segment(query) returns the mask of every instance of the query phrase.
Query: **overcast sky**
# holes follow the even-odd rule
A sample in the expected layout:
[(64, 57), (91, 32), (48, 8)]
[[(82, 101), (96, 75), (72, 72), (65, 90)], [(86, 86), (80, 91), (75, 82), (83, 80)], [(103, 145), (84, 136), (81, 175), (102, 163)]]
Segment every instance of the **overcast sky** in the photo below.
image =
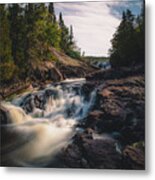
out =
[(85, 55), (104, 56), (108, 56), (108, 51), (111, 46), (110, 40), (111, 40), (113, 35), (121, 20), (121, 17), (122, 11), (128, 8), (129, 9), (136, 15), (140, 13), (141, 8), (142, 4), (142, 0), (136, 0), (132, 1), (126, 0), (111, 0), (113, 1), (108, 0), (104, 1), (105, 0), (98, 2), (84, 2), (62, 3), (54, 3), (55, 10), (57, 17), (60, 12), (62, 12), (65, 23), (68, 27), (71, 25), (73, 26), (74, 35), (76, 42), (77, 46), (83, 51), (85, 52)]

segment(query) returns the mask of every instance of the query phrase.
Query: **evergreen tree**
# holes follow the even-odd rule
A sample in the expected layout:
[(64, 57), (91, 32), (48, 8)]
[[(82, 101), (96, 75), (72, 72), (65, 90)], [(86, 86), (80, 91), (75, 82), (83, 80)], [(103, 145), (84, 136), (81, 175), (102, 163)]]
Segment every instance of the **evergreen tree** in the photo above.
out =
[(54, 10), (54, 6), (53, 3), (49, 3), (49, 5), (42, 3), (36, 3), (38, 4), (31, 3), (26, 4), (10, 4), (6, 6), (2, 5), (0, 6), (1, 10), (0, 19), (0, 33), (4, 35), (0, 37), (0, 53), (1, 63), (0, 65), (3, 82), (13, 79), (13, 74), (16, 70), (19, 79), (26, 79), (27, 77), (31, 78), (32, 72), (34, 68), (44, 61), (55, 60), (54, 56), (51, 53), (50, 46), (54, 47), (63, 52), (73, 57), (79, 55), (77, 51), (75, 51), (76, 48), (73, 35), (73, 29), (71, 25), (69, 30), (65, 24), (61, 12), (59, 17), (59, 21), (57, 22)]
[[(122, 20), (115, 34), (114, 33), (114, 37), (111, 42), (112, 42), (112, 48), (110, 51), (110, 61), (113, 67), (119, 66), (131, 66), (142, 61), (139, 59), (139, 55), (143, 50), (139, 48), (139, 47), (138, 43), (142, 43), (142, 37), (137, 40), (138, 37), (136, 28), (134, 27), (138, 27), (139, 29), (139, 25), (136, 24), (135, 19), (130, 10), (125, 11), (127, 12), (123, 12), (122, 16)], [(143, 36), (144, 36), (143, 32), (142, 35)]]
[(35, 39), (34, 33), (35, 31), (35, 22), (36, 18), (35, 9), (35, 4), (31, 3), (27, 4), (26, 3), (25, 10), (25, 20), (26, 28), (25, 45), (25, 53), (26, 69), (25, 67), (27, 75), (30, 75), (31, 71), (31, 68), (34, 60), (35, 63), (35, 57), (36, 59), (34, 51)]
[(9, 23), (7, 17), (7, 11), (5, 7), (5, 5), (1, 4), (0, 7), (0, 79), (1, 83), (6, 82), (9, 80), (13, 79), (14, 73), (16, 68), (13, 62), (11, 46), (11, 42), (9, 34)]
[(75, 44), (74, 43), (73, 37), (74, 39), (73, 32), (73, 28), (71, 24), (70, 28), (69, 37), (69, 45), (72, 49), (74, 47), (71, 47)]
[(54, 7), (53, 3), (49, 3), (49, 8), (48, 6), (49, 13), (51, 17), (52, 22), (55, 23), (56, 23), (56, 18), (55, 14)]
[(58, 49), (60, 48), (60, 38), (61, 32), (59, 28), (57, 21), (56, 23), (56, 18), (55, 14), (54, 7), (53, 3), (49, 3), (48, 12), (49, 10), (49, 16), (47, 28), (46, 30), (47, 34), (47, 38), (49, 42), (49, 44)]
[(69, 38), (70, 40), (69, 33), (69, 29), (65, 26), (64, 21), (62, 15), (62, 13), (60, 13), (59, 16), (59, 24), (61, 32), (61, 37), (60, 46), (62, 50), (66, 53), (68, 52), (69, 48)]
[[(56, 22), (52, 21), (51, 16), (52, 14), (49, 13), (49, 9), (42, 3), (38, 3), (40, 4), (36, 4), (28, 5), (26, 19), (27, 17), (27, 22), (28, 32), (27, 30), (28, 44), (27, 49), (28, 57), (27, 55), (28, 61), (30, 66), (37, 64), (45, 60), (52, 60), (52, 55), (50, 51), (50, 46), (52, 46), (58, 48), (59, 48), (60, 36), (60, 30), (58, 29), (58, 25)], [(31, 27), (30, 29), (28, 28)]]
[(64, 19), (63, 21), (62, 13), (60, 11), (59, 18), (59, 24), (60, 28), (63, 28), (64, 24)]
[(62, 13), (60, 13), (59, 16), (59, 25), (61, 32), (61, 37), (60, 46), (63, 51), (68, 55), (73, 58), (75, 58), (80, 59), (81, 57), (81, 56), (80, 52), (76, 46), (75, 41), (74, 43), (73, 28), (71, 25), (69, 30), (65, 25), (64, 22), (62, 15)]
[(142, 8), (141, 13), (137, 18), (137, 25), (135, 31), (136, 29), (136, 36), (137, 48), (139, 49), (139, 53), (137, 55), (137, 59), (139, 62), (143, 62), (144, 64), (145, 58), (145, 5), (144, 2)]
[(23, 12), (23, 8), (18, 4), (10, 4), (8, 8), (9, 13), (8, 13), (10, 28), (10, 36), (12, 43), (12, 53), (15, 64), (20, 68), (22, 68), (24, 63), (24, 54), (25, 32), (25, 28)]

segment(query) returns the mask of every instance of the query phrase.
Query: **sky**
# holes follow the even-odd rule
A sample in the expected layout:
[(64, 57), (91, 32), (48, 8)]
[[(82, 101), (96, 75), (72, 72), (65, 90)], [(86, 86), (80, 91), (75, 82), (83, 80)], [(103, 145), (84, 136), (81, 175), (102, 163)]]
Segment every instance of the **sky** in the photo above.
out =
[(73, 26), (74, 38), (78, 47), (81, 49), (81, 52), (85, 52), (85, 55), (90, 56), (88, 55), (95, 56), (108, 56), (108, 50), (110, 49), (111, 45), (110, 40), (112, 39), (113, 35), (115, 32), (120, 23), (121, 19), (122, 12), (127, 9), (130, 9), (134, 15), (136, 15), (140, 13), (142, 5), (143, 0), (101, 0), (103, 1), (95, 2), (70, 2), (58, 3), (54, 3), (55, 11), (58, 19), (58, 16), (61, 11), (62, 13), (65, 24), (69, 27), (71, 25)]

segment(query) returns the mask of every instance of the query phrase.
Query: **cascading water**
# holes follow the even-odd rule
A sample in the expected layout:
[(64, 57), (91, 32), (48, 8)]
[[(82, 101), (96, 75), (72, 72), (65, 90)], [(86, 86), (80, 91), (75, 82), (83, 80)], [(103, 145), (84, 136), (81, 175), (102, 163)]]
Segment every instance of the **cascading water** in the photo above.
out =
[(9, 161), (9, 165), (26, 166), (47, 166), (51, 159), (64, 147), (68, 144), (73, 136), (76, 132), (76, 127), (75, 125), (87, 115), (93, 105), (95, 100), (96, 90), (91, 91), (89, 92), (84, 90), (83, 86), (86, 80), (84, 79), (68, 80), (52, 85), (48, 85), (48, 87), (43, 90), (37, 91), (27, 95), (24, 95), (20, 97), (15, 99), (10, 103), (6, 103), (6, 102), (2, 104), (3, 108), (7, 110), (7, 119), (10, 121), (6, 124), (2, 124), (1, 127), (3, 136), (6, 135), (4, 140), (2, 140), (2, 147), (1, 151), (2, 155), (2, 163), (6, 165)]

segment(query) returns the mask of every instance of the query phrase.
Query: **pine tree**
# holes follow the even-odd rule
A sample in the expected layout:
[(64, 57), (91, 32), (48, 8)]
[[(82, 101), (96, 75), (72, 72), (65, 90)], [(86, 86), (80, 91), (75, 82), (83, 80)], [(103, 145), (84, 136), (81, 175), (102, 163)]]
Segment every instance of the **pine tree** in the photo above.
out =
[(26, 12), (27, 31), (27, 50), (26, 48), (27, 53), (27, 57), (29, 66), (32, 66), (38, 63), (44, 59), (44, 52), (46, 47), (45, 36), (45, 30), (47, 14), (46, 8), (44, 4), (39, 3), (37, 4), (28, 4)]
[(55, 14), (54, 7), (53, 3), (49, 3), (48, 11), (49, 13), (48, 23), (46, 31), (47, 33), (47, 37), (49, 44), (58, 49), (60, 48), (60, 34), (61, 34), (57, 21), (56, 23), (56, 18)]
[(49, 3), (48, 10), (51, 17), (51, 19), (53, 23), (56, 23), (56, 18), (55, 14), (54, 7), (53, 3)]
[(144, 64), (145, 58), (145, 5), (144, 2), (141, 10), (141, 13), (137, 18), (136, 34), (137, 49), (139, 49), (139, 53), (137, 55), (137, 59), (139, 62), (143, 62)]
[(23, 73), (24, 69), (24, 64), (26, 64), (25, 59), (25, 55), (24, 51), (25, 47), (25, 30), (26, 30), (24, 18), (24, 8), (22, 8), (20, 4), (10, 4), (8, 8), (8, 15), (10, 27), (10, 36), (12, 44), (12, 53), (14, 62), (18, 68), (22, 72), (19, 75)]
[(7, 11), (4, 4), (3, 6), (1, 3), (0, 8), (0, 79), (1, 83), (5, 82), (12, 79), (16, 68), (13, 62), (11, 46), (11, 41), (9, 35), (9, 23), (7, 17)]
[(65, 26), (64, 21), (62, 15), (62, 13), (60, 13), (59, 16), (59, 24), (61, 32), (61, 37), (60, 46), (62, 50), (66, 53), (68, 52), (69, 48), (69, 38), (70, 40), (69, 33), (69, 29)]
[(59, 18), (59, 24), (60, 28), (63, 28), (64, 24), (64, 19), (63, 21), (62, 13), (60, 11)]
[(42, 61), (55, 60), (54, 56), (51, 53), (50, 46), (54, 47), (61, 51), (62, 51), (71, 56), (75, 56), (77, 52), (73, 50), (76, 48), (73, 35), (73, 29), (71, 25), (69, 30), (65, 24), (61, 12), (60, 14), (59, 21), (57, 22), (54, 10), (54, 6), (53, 3), (49, 3), (49, 5), (42, 3), (36, 3), (38, 4), (30, 3), (26, 4), (10, 4), (5, 7), (3, 4), (1, 7), (1, 22), (0, 33), (4, 35), (0, 37), (0, 52), (1, 64), (0, 64), (3, 81), (11, 80), (16, 69), (19, 79), (26, 79), (28, 76), (30, 79), (33, 74), (33, 67), (37, 67)]
[(136, 35), (135, 26), (135, 19), (130, 10), (125, 11), (127, 12), (123, 12), (122, 16), (122, 20), (115, 34), (114, 33), (114, 37), (111, 42), (112, 42), (112, 48), (110, 51), (110, 59), (112, 66), (123, 66), (134, 65), (137, 61), (138, 63), (137, 56), (138, 52), (139, 54), (137, 47)]
[(35, 39), (34, 35), (35, 27), (35, 21), (36, 17), (35, 12), (35, 4), (31, 3), (27, 4), (26, 3), (25, 10), (25, 20), (26, 28), (25, 45), (25, 49), (24, 53), (25, 55), (26, 67), (25, 67), (27, 74), (27, 76), (30, 76), (32, 64), (33, 64), (33, 60), (35, 63), (35, 53), (34, 55), (33, 50), (35, 43)]
[(74, 44), (74, 40), (73, 39), (74, 37), (73, 32), (73, 28), (71, 24), (70, 28), (69, 37), (69, 45), (71, 49), (73, 48)]

